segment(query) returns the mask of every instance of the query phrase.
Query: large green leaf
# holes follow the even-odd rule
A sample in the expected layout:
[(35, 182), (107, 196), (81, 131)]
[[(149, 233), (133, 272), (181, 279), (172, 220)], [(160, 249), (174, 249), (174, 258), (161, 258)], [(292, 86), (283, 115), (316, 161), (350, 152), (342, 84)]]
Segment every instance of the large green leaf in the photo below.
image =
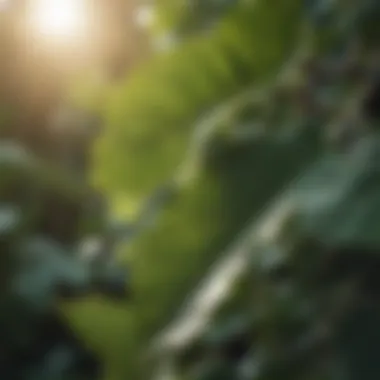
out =
[[(183, 43), (175, 50), (158, 56), (139, 69), (118, 88), (111, 97), (107, 114), (107, 129), (103, 139), (99, 143), (97, 149), (97, 169), (96, 178), (103, 187), (114, 193), (122, 190), (138, 197), (150, 190), (173, 173), (179, 164), (190, 140), (194, 123), (200, 115), (210, 110), (214, 106), (246, 88), (254, 82), (261, 83), (271, 77), (284, 61), (289, 57), (298, 41), (297, 34), (300, 26), (301, 8), (300, 1), (296, 0), (279, 2), (260, 0), (253, 3), (243, 3), (227, 16), (210, 34), (203, 36), (196, 36)], [(247, 75), (242, 82), (242, 69)]]

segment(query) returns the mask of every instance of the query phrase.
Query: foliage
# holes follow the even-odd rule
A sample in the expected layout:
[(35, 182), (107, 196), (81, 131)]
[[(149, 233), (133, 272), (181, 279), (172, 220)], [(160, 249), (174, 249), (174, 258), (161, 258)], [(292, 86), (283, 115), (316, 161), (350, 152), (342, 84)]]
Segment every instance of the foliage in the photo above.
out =
[[(91, 233), (100, 236), (107, 232), (107, 222), (102, 205), (93, 202), (98, 195), (82, 184), (74, 182), (67, 172), (58, 169), (33, 156), (26, 148), (18, 144), (2, 141), (0, 152), (1, 190), (1, 200), (0, 215), (1, 227), (2, 275), (0, 303), (3, 311), (0, 333), (3, 341), (8, 342), (4, 354), (6, 359), (1, 365), (2, 374), (7, 377), (20, 376), (28, 376), (17, 372), (23, 370), (36, 371), (40, 373), (38, 378), (57, 376), (75, 376), (82, 371), (83, 361), (90, 360), (87, 367), (90, 372), (100, 367), (93, 353), (86, 353), (87, 348), (66, 325), (57, 306), (57, 302), (63, 298), (81, 298), (90, 293), (98, 293), (118, 299), (125, 296), (126, 284), (123, 272), (112, 264), (112, 251), (109, 259), (103, 260), (100, 266), (96, 262), (83, 260), (80, 256), (80, 243)], [(58, 367), (54, 367), (55, 355), (60, 356), (60, 349), (68, 350), (68, 362), (58, 362)], [(88, 218), (92, 219), (92, 229), (87, 231), (82, 228)], [(95, 372), (87, 373), (80, 375), (95, 377)], [(49, 346), (54, 348), (50, 351), (46, 351)], [(23, 360), (21, 367), (18, 360)]]
[[(275, 214), (270, 223), (264, 219), (245, 242), (241, 237), (246, 267), (241, 275), (252, 287), (241, 294), (232, 293), (218, 312), (208, 318), (202, 334), (172, 347), (162, 340), (157, 361), (174, 369), (173, 378), (200, 379), (276, 379), (280, 378), (299, 379), (339, 378), (343, 379), (372, 378), (379, 370), (373, 352), (378, 352), (377, 335), (377, 305), (378, 283), (375, 279), (378, 265), (378, 240), (374, 233), (378, 224), (376, 212), (378, 201), (377, 190), (378, 172), (373, 161), (379, 144), (378, 135), (373, 133), (376, 124), (367, 125), (365, 137), (358, 141), (356, 134), (346, 152), (320, 151), (321, 155), (300, 180), (289, 185), (289, 190), (281, 197), (282, 203), (272, 205), (280, 213), (283, 202), (291, 205), (284, 220)], [(362, 97), (357, 86), (354, 91), (356, 102), (349, 102), (351, 114), (356, 111), (368, 122), (368, 113), (363, 113)], [(348, 124), (344, 104), (334, 109), (342, 126)], [(238, 331), (228, 323), (236, 317), (249, 322)], [(195, 305), (193, 319), (203, 320), (205, 311)], [(320, 86), (340, 86), (337, 76), (320, 84)], [(370, 95), (374, 103), (379, 104), (378, 89)], [(354, 131), (360, 128), (364, 120), (356, 118)], [(210, 335), (220, 337), (213, 341), (206, 339)], [(366, 348), (363, 343), (365, 339), (372, 342)], [(229, 255), (243, 254), (232, 250)], [(365, 45), (368, 36), (362, 34)], [(324, 59), (330, 52), (323, 51)], [(248, 260), (252, 260), (252, 266), (248, 267)], [(174, 319), (173, 330), (177, 326)]]
[[(156, 57), (115, 88), (106, 115), (106, 133), (97, 145), (95, 181), (101, 185), (112, 198), (118, 196), (118, 207), (123, 204), (121, 193), (128, 203), (130, 198), (139, 201), (155, 187), (174, 174), (196, 132), (200, 117), (222, 102), (224, 110), (229, 99), (235, 104), (235, 96), (255, 83), (259, 86), (269, 78), (289, 55), (297, 40), (299, 3), (295, 1), (277, 4), (273, 13), (273, 4), (261, 2), (254, 7), (248, 3), (229, 14), (209, 36), (194, 36), (173, 52)], [(135, 285), (139, 304), (136, 312), (140, 345), (144, 345), (149, 337), (165, 322), (181, 302), (183, 296), (203, 274), (221, 250), (246, 223), (295, 171), (298, 164), (304, 164), (299, 158), (307, 159), (314, 151), (300, 151), (301, 141), (289, 146), (262, 141), (254, 141), (241, 145), (229, 142), (217, 149), (212, 134), (205, 146), (196, 148), (196, 159), (203, 156), (197, 177), (182, 190), (178, 200), (171, 204), (159, 219), (155, 229), (142, 235), (128, 250), (135, 272)], [(261, 188), (252, 192), (256, 187), (255, 178), (266, 177)], [(272, 172), (280, 161), (285, 165), (275, 177)], [(284, 12), (295, 21), (290, 27), (283, 17)], [(267, 35), (267, 43), (264, 47), (257, 35)], [(254, 165), (257, 173), (254, 177), (249, 177)], [(273, 169), (259, 164), (264, 159)], [(162, 263), (168, 263), (163, 270)], [(255, 46), (258, 54), (252, 51)]]
[[(2, 252), (2, 309), (11, 313), (19, 306), (8, 286), (8, 281), (14, 280), (27, 301), (40, 308), (68, 318), (73, 329), (68, 335), (82, 337), (75, 341), (76, 356), (85, 349), (84, 341), (104, 359), (107, 369), (106, 379), (118, 380), (146, 375), (139, 366), (152, 336), (171, 319), (189, 293), (217, 259), (248, 224), (258, 221), (264, 209), (285, 186), (320, 154), (327, 156), (320, 139), (326, 117), (298, 118), (291, 103), (298, 94), (285, 92), (285, 112), (277, 118), (272, 116), (278, 74), (297, 47), (306, 22), (302, 1), (296, 0), (259, 0), (237, 2), (219, 19), (218, 11), (211, 7), (201, 14), (210, 3), (194, 2), (190, 16), (180, 2), (162, 1), (160, 5), (165, 21), (184, 37), (176, 49), (154, 57), (112, 88), (85, 76), (75, 79), (67, 97), (87, 115), (105, 116), (105, 129), (95, 148), (93, 182), (107, 194), (108, 200), (121, 216), (126, 208), (133, 208), (140, 228), (128, 228), (127, 245), (119, 247), (123, 262), (133, 266), (133, 306), (109, 296), (123, 294), (126, 289), (111, 255), (102, 260), (84, 264), (77, 256), (83, 239), (94, 234), (105, 239), (116, 236), (109, 222), (107, 204), (102, 194), (82, 181), (75, 181), (67, 163), (90, 153), (91, 142), (78, 139), (79, 133), (66, 136), (78, 127), (78, 120), (55, 138), (37, 116), (28, 126), (25, 117), (17, 124), (1, 118), (0, 175), (0, 232)], [(376, 189), (359, 175), (357, 192), (347, 198), (329, 188), (328, 197), (322, 200), (309, 188), (299, 209), (303, 212), (300, 226), (310, 228), (317, 246), (294, 235), (282, 225), (284, 240), (250, 245), (250, 257), (257, 257), (245, 276), (210, 325), (210, 330), (188, 352), (198, 351), (198, 358), (177, 357), (181, 374), (193, 378), (260, 378), (265, 379), (326, 377), (342, 364), (314, 351), (314, 327), (325, 320), (327, 310), (346, 294), (345, 283), (335, 287), (336, 272), (317, 271), (328, 249), (325, 242), (353, 235), (352, 231), (362, 227), (355, 242), (365, 236), (367, 242), (376, 237), (377, 225), (361, 214), (362, 207), (377, 209)], [(361, 346), (360, 335), (353, 332), (358, 323), (375, 325), (363, 308), (355, 315), (347, 312), (347, 321), (335, 342), (343, 358), (353, 366), (351, 373), (368, 364), (349, 350), (354, 340)], [(158, 203), (153, 222), (137, 217), (147, 196), (169, 179), (176, 196)], [(314, 48), (324, 53), (337, 41), (345, 46), (346, 32), (337, 37), (333, 19), (329, 26), (317, 24)], [(369, 267), (377, 265), (372, 251), (368, 253), (370, 265), (356, 262), (359, 255), (353, 252), (353, 265), (341, 276), (369, 275)], [(19, 331), (38, 332), (33, 322), (25, 327), (29, 308), (18, 313)], [(286, 263), (279, 267), (263, 263), (271, 251), (278, 249)], [(62, 301), (62, 296), (80, 291), (88, 296), (78, 302)], [(370, 23), (361, 34), (373, 44), (377, 25)], [(33, 138), (40, 133), (32, 128), (41, 123), (41, 144), (32, 144), (22, 131), (28, 131)], [(331, 203), (334, 194), (346, 200), (326, 219)], [(336, 183), (323, 172), (320, 178), (345, 189), (338, 174), (343, 171), (335, 168)], [(228, 333), (238, 336), (233, 348), (224, 345)], [(67, 275), (74, 291), (61, 286), (58, 280)], [(11, 318), (4, 313), (0, 330), (5, 333)], [(344, 250), (343, 258), (337, 254), (337, 273), (349, 255)], [(28, 336), (14, 333), (13, 339), (22, 345)], [(23, 259), (36, 259), (36, 267), (25, 267)], [(78, 174), (87, 177), (90, 167), (85, 165)], [(240, 375), (242, 361), (247, 367), (248, 375)], [(305, 367), (296, 368), (295, 362), (305, 361)], [(1, 78), (7, 73), (5, 66), (0, 68)], [(346, 162), (350, 170), (356, 157)], [(216, 18), (212, 29), (204, 32)], [(32, 277), (34, 286), (26, 286)], [(57, 299), (56, 288), (62, 293)]]
[[(123, 191), (136, 198), (148, 192), (166, 178), (170, 176), (179, 164), (191, 136), (193, 122), (215, 105), (248, 87), (253, 83), (259, 83), (272, 75), (290, 54), (295, 45), (299, 28), (300, 6), (297, 0), (285, 2), (260, 1), (252, 5), (251, 3), (243, 4), (233, 12), (208, 36), (195, 36), (173, 51), (156, 57), (138, 70), (115, 90), (115, 94), (111, 98), (107, 114), (107, 133), (98, 145), (96, 180), (111, 193)], [(266, 36), (263, 44), (262, 34)]]
[(154, 30), (164, 32), (165, 30), (175, 34), (183, 39), (191, 35), (201, 33), (210, 29), (232, 8), (240, 1), (231, 0), (216, 2), (207, 0), (205, 1), (193, 0), (188, 2), (180, 1), (160, 0), (155, 3), (156, 22)]

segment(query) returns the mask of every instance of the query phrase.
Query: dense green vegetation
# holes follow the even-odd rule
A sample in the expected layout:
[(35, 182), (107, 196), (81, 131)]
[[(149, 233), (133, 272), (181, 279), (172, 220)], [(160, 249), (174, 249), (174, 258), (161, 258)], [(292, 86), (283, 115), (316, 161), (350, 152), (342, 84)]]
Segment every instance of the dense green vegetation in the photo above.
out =
[[(358, 22), (351, 22), (352, 10), (341, 7), (325, 13), (308, 15), (301, 0), (238, 0), (219, 8), (205, 0), (195, 1), (191, 9), (176, 1), (159, 0), (156, 5), (159, 20), (154, 33), (165, 31), (176, 35), (178, 42), (171, 50), (152, 54), (136, 67), (129, 61), (130, 71), (121, 78), (113, 72), (122, 56), (105, 48), (89, 70), (73, 70), (60, 75), (48, 62), (36, 73), (10, 65), (18, 50), (20, 41), (4, 45), (4, 57), (0, 61), (1, 96), (0, 127), (0, 221), (8, 216), (8, 205), (22, 211), (22, 221), (6, 237), (11, 243), (2, 250), (8, 254), (31, 236), (40, 236), (61, 247), (51, 251), (52, 258), (58, 251), (76, 260), (82, 241), (90, 235), (108, 237), (116, 222), (138, 221), (147, 199), (168, 182), (174, 188), (175, 196), (169, 201), (161, 200), (152, 222), (145, 224), (133, 240), (112, 243), (110, 255), (117, 254), (118, 265), (131, 267), (132, 298), (116, 300), (97, 292), (79, 300), (54, 301), (54, 310), (62, 313), (84, 344), (97, 352), (106, 364), (105, 380), (148, 378), (145, 359), (153, 339), (175, 316), (203, 277), (246, 228), (259, 219), (264, 211), (289, 183), (322, 154), (326, 154), (324, 128), (341, 115), (339, 111), (346, 98), (342, 89), (352, 78), (341, 80), (338, 74), (328, 89), (335, 97), (327, 113), (305, 111), (309, 92), (297, 88), (311, 81), (312, 70), (294, 57), (315, 51), (323, 58), (333, 51), (341, 51), (357, 32), (366, 53), (373, 49), (378, 31), (374, 13)], [(265, 372), (260, 379), (297, 378), (314, 379), (312, 371), (322, 362), (327, 369), (315, 373), (323, 379), (331, 367), (319, 356), (300, 374), (294, 375), (294, 367), (288, 367), (281, 350), (289, 337), (282, 336), (292, 324), (299, 297), (314, 297), (313, 277), (306, 269), (315, 262), (298, 261), (290, 276), (301, 292), (283, 307), (276, 286), (261, 268), (257, 253), (258, 258), (219, 310), (213, 325), (217, 327), (232, 315), (247, 317), (250, 331), (260, 332), (248, 345), (257, 343), (271, 352), (272, 368), (279, 364), (279, 373)], [(312, 246), (291, 237), (278, 245), (283, 256), (296, 257), (300, 251), (312, 251)], [(194, 362), (185, 358), (174, 358), (180, 362), (182, 373), (192, 379), (212, 379), (220, 368), (208, 375), (191, 375)], [(13, 22), (0, 13), (0, 42), (11, 40)], [(59, 131), (51, 129), (49, 117), (60, 106), (68, 117)], [(199, 340), (196, 344), (205, 361), (215, 351)], [(240, 379), (233, 370), (235, 362), (222, 370), (229, 379)], [(6, 261), (3, 266), (7, 279), (17, 271)], [(267, 310), (267, 319), (255, 316), (255, 307)], [(35, 85), (45, 74), (46, 85)], [(137, 59), (137, 47), (133, 47), (132, 60)], [(0, 294), (8, 294), (6, 280)], [(312, 95), (320, 89), (310, 83)], [(12, 84), (18, 69), (21, 79)], [(259, 251), (253, 243), (252, 257)], [(100, 135), (94, 136), (100, 124)]]

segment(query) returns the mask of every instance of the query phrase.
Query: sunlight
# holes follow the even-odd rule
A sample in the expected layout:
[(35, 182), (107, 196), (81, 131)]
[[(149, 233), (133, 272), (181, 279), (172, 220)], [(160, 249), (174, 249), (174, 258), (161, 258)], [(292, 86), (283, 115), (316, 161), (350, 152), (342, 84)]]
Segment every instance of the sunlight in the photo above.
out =
[(41, 36), (52, 38), (72, 38), (80, 37), (86, 28), (86, 15), (85, 2), (82, 0), (34, 0), (30, 2), (30, 27)]

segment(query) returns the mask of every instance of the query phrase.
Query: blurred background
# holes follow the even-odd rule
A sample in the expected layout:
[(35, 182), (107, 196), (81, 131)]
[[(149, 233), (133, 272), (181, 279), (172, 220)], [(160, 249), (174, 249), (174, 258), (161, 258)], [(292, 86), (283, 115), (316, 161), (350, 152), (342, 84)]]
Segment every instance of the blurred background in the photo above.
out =
[(287, 379), (376, 380), (380, 378), (379, 282), (380, 258), (379, 136), (380, 96), (380, 2), (371, 0), (0, 0), (0, 377), (9, 380), (120, 380), (124, 379), (211, 380), (283, 380)]

